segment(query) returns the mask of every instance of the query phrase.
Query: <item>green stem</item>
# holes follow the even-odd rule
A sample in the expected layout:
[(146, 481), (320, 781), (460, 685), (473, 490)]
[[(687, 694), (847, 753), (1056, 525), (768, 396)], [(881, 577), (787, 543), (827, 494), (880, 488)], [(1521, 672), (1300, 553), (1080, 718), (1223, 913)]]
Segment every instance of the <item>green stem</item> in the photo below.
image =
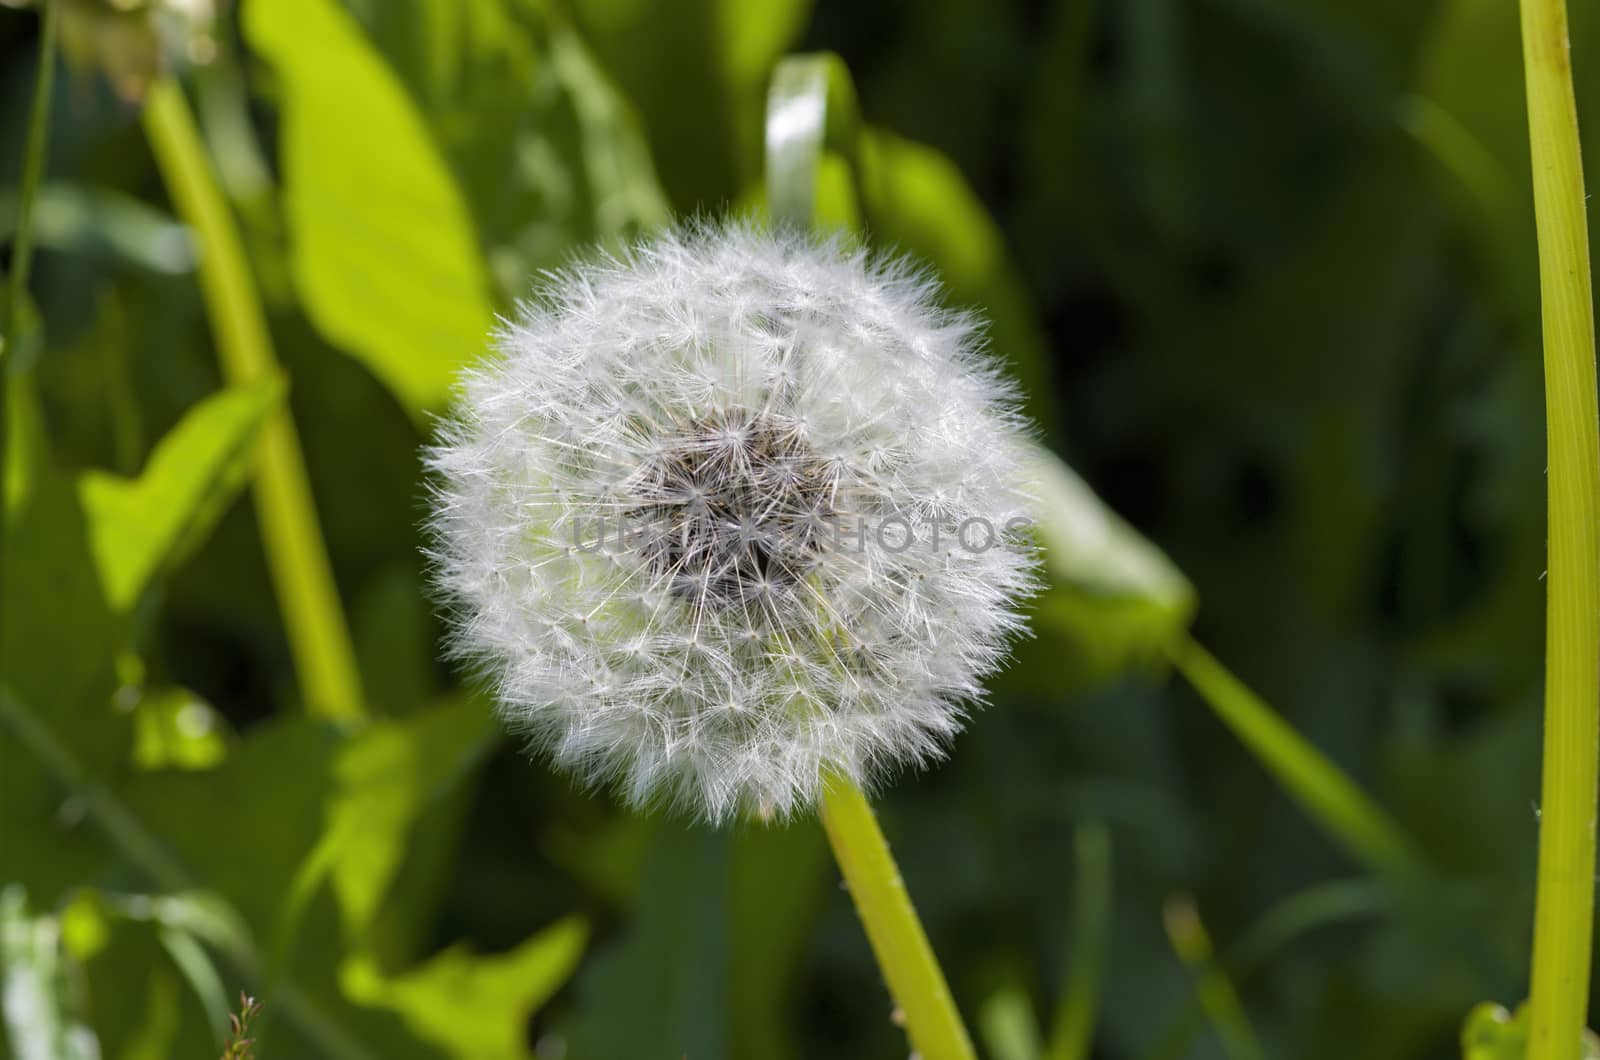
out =
[[(263, 433), (254, 491), (264, 545), (306, 708), (311, 714), (343, 721), (357, 721), (365, 715), (365, 703), (351, 638), (319, 527), (299, 441), (287, 406), (268, 423)], [(230, 384), (250, 383), (279, 373), (266, 323), (236, 228), (179, 85), (169, 79), (155, 83), (144, 104), (144, 125), (158, 163), (180, 215), (197, 236), (201, 248), (200, 279), (224, 375)]]
[(33, 214), (47, 154), (50, 109), (54, 74), (54, 49), (59, 3), (47, 0), (43, 5), (39, 39), (39, 51), (33, 98), (28, 125), (7, 284), (3, 321), (0, 325), (0, 599), (3, 599), (5, 544), (9, 504), (9, 379), (21, 336), (22, 306), (27, 293), (32, 251), (32, 228)]
[(1169, 939), (1175, 952), (1197, 977), (1197, 991), (1202, 1005), (1219, 1037), (1230, 1060), (1265, 1060), (1265, 1055), (1249, 1022), (1233, 984), (1215, 958), (1212, 942), (1192, 900), (1186, 896), (1176, 896), (1168, 900), (1164, 909), (1164, 922)]
[[(825, 783), (820, 816), (879, 965), (921, 1060), (971, 1060), (975, 1053), (949, 989), (872, 810), (858, 786), (835, 775)], [(803, 232), (813, 227), (817, 176), (824, 150), (832, 146), (849, 162), (863, 210), (860, 119), (854, 88), (845, 65), (836, 54), (821, 53), (786, 57), (776, 66), (767, 99), (766, 146), (766, 187), (772, 224)]]
[(1366, 793), (1193, 639), (1184, 635), (1167, 648), (1175, 664), (1210, 707), (1309, 814), (1358, 859), (1390, 878), (1415, 883), (1426, 874), (1420, 857), (1402, 830)]
[(1067, 992), (1060, 1005), (1045, 1060), (1085, 1060), (1090, 1055), (1101, 990), (1102, 975), (1109, 941), (1113, 893), (1112, 860), (1109, 829), (1099, 821), (1079, 825), (1075, 837), (1076, 883), (1073, 912), (1073, 946), (1068, 967)]
[(890, 991), (903, 1017), (911, 1042), (921, 1060), (972, 1060), (976, 1056), (952, 997), (881, 830), (862, 791), (851, 781), (834, 775), (825, 786), (821, 810), (822, 823)]
[(1521, 0), (1521, 17), (1540, 271), (1547, 421), (1548, 573), (1545, 724), (1540, 838), (1531, 980), (1528, 1060), (1577, 1060), (1588, 1002), (1595, 883), (1597, 766), (1600, 762), (1600, 467), (1594, 325), (1583, 177), (1564, 0)]

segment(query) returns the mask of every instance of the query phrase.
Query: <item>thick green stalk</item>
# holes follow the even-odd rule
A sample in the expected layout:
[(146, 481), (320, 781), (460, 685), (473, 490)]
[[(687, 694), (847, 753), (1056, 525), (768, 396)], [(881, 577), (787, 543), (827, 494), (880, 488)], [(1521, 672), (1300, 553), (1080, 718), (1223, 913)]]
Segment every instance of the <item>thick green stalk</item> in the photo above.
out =
[(913, 1046), (921, 1060), (973, 1060), (975, 1054), (948, 987), (873, 812), (858, 786), (837, 775), (826, 785), (820, 815), (835, 856), (862, 921), (878, 963), (902, 1015)]
[[(9, 379), (21, 336), (22, 304), (26, 297), (31, 260), (33, 212), (43, 172), (47, 151), (52, 89), (54, 78), (54, 41), (58, 16), (58, 3), (47, 0), (43, 6), (39, 38), (39, 53), (32, 104), (29, 118), (17, 208), (16, 223), (8, 271), (3, 323), (0, 327), (0, 600), (4, 600), (5, 546), (9, 501)], [(0, 629), (0, 645), (5, 641)]]
[[(366, 710), (353, 645), (317, 520), (300, 446), (289, 410), (285, 407), (268, 422), (263, 434), (254, 491), (264, 545), (306, 708), (312, 714), (344, 721), (360, 720)], [(280, 372), (241, 242), (179, 85), (169, 79), (154, 84), (144, 106), (144, 126), (178, 212), (196, 235), (201, 248), (200, 279), (224, 375), (230, 384), (250, 383)]]
[(1565, 0), (1521, 0), (1521, 14), (1540, 271), (1547, 421), (1548, 561), (1545, 725), (1540, 837), (1531, 981), (1528, 1060), (1578, 1060), (1588, 1001), (1595, 890), (1597, 765), (1600, 761), (1600, 471), (1594, 325), (1585, 199)]
[[(915, 911), (893, 857), (864, 794), (851, 782), (836, 774), (825, 784), (820, 817), (884, 978), (904, 1020), (910, 1039), (922, 1060), (972, 1060), (975, 1053), (944, 976)], [(775, 68), (767, 100), (766, 145), (766, 187), (772, 224), (804, 232), (814, 225), (817, 176), (824, 150), (832, 145), (850, 162), (858, 196), (862, 188), (859, 145), (861, 125), (854, 88), (843, 60), (830, 52), (786, 57)]]

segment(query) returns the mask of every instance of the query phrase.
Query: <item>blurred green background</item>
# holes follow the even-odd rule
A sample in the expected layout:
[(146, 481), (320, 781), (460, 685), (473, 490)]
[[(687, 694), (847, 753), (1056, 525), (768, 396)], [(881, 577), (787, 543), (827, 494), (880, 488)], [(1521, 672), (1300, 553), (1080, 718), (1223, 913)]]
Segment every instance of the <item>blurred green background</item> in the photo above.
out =
[[(1051, 448), (1183, 573), (1131, 588), (1091, 569), (1057, 579), (1025, 644), (945, 763), (883, 792), (881, 819), (964, 1013), (994, 1060), (1028, 1060), (1028, 1026), (1053, 1021), (1087, 922), (1107, 931), (1094, 1058), (1454, 1058), (1466, 1009), (1524, 995), (1535, 845), (1543, 615), (1543, 439), (1532, 218), (1516, 7), (1510, 0), (343, 0), (243, 0), (198, 32), (172, 2), (116, 14), (98, 0), (67, 2), (28, 325), (13, 373), (0, 748), (0, 949), (10, 999), (28, 983), (61, 1057), (87, 1032), (106, 1058), (216, 1057), (220, 1019), (242, 988), (264, 996), (259, 1056), (800, 1060), (903, 1057), (905, 1040), (815, 821), (712, 832), (584, 794), (497, 734), (482, 696), (444, 662), (419, 547), (425, 492), (418, 455), (453, 370), (541, 268), (684, 216), (760, 209), (764, 95), (774, 62), (790, 51), (836, 50), (855, 75), (864, 121), (862, 204), (825, 178), (825, 213), (938, 269), (954, 303), (983, 309)], [(177, 59), (265, 304), (374, 720), (347, 730), (306, 716), (245, 478), (274, 387), (223, 390), (190, 233), (181, 224), (138, 117), (149, 73)], [(1436, 873), (1422, 901), (1373, 879), (1290, 799), (1160, 658), (1191, 617), (1200, 639), (1398, 817)], [(38, 13), (0, 10), (0, 240), (10, 241), (36, 59)], [(1260, 1049), (1209, 1019), (1163, 925), (1191, 895)], [(1115, 880), (1108, 914), (1073, 919), (1085, 885), (1073, 839), (1107, 827)], [(1600, 10), (1577, 3), (1573, 35), (1580, 113), (1600, 120)]]

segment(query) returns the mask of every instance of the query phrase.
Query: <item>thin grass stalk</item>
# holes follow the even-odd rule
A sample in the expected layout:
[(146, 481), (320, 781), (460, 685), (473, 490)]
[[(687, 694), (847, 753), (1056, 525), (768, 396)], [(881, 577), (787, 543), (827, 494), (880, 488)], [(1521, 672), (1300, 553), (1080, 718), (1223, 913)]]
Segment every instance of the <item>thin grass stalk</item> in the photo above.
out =
[[(48, 149), (49, 120), (54, 74), (54, 51), (59, 3), (48, 0), (42, 5), (37, 70), (28, 123), (17, 206), (16, 224), (8, 270), (3, 322), (0, 326), (0, 602), (4, 599), (6, 544), (9, 502), (9, 379), (14, 370), (22, 330), (22, 306), (27, 294), (33, 244), (33, 216)], [(4, 645), (4, 612), (0, 606), (0, 645)]]

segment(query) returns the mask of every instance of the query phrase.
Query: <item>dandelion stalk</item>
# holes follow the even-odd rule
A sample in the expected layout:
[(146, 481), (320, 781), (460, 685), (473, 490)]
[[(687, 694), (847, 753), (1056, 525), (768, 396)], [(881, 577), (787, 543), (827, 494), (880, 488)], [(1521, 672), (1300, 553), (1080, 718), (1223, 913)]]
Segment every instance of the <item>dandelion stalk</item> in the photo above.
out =
[(1547, 420), (1548, 572), (1545, 723), (1540, 837), (1531, 981), (1528, 1060), (1577, 1060), (1588, 1002), (1595, 891), (1597, 763), (1600, 759), (1600, 470), (1593, 306), (1583, 179), (1565, 0), (1521, 0), (1521, 17), (1540, 270)]
[[(912, 1044), (926, 1060), (971, 1057), (975, 1054), (943, 973), (915, 911), (893, 857), (863, 792), (846, 778), (836, 778), (825, 789), (821, 816), (836, 860), (844, 876), (886, 982), (903, 1015)], [(775, 68), (767, 105), (766, 153), (768, 202), (773, 224), (807, 230), (814, 224), (816, 184), (823, 152), (831, 144), (849, 159), (857, 195), (865, 185), (859, 150), (860, 120), (854, 89), (844, 62), (831, 53), (789, 57)]]
[[(263, 432), (254, 490), (264, 545), (306, 709), (315, 715), (343, 721), (359, 720), (366, 710), (353, 645), (319, 526), (299, 442), (288, 407), (275, 413)], [(144, 124), (158, 163), (180, 214), (196, 235), (201, 246), (200, 279), (224, 375), (230, 384), (246, 384), (278, 374), (279, 368), (240, 239), (180, 87), (169, 78), (153, 84), (144, 105)]]
[[(9, 379), (20, 342), (23, 320), (22, 305), (27, 296), (32, 247), (33, 213), (47, 152), (51, 99), (54, 76), (54, 48), (59, 2), (46, 0), (42, 8), (37, 71), (27, 133), (7, 283), (3, 322), (0, 326), (0, 600), (4, 600), (5, 559), (9, 496)], [(0, 628), (0, 645), (5, 640)], [(5, 619), (1, 608), (0, 623)]]
[(821, 810), (823, 825), (882, 972), (897, 1003), (917, 1054), (925, 1060), (964, 1060), (975, 1055), (953, 999), (871, 807), (859, 787), (845, 778), (836, 778), (825, 787)]

